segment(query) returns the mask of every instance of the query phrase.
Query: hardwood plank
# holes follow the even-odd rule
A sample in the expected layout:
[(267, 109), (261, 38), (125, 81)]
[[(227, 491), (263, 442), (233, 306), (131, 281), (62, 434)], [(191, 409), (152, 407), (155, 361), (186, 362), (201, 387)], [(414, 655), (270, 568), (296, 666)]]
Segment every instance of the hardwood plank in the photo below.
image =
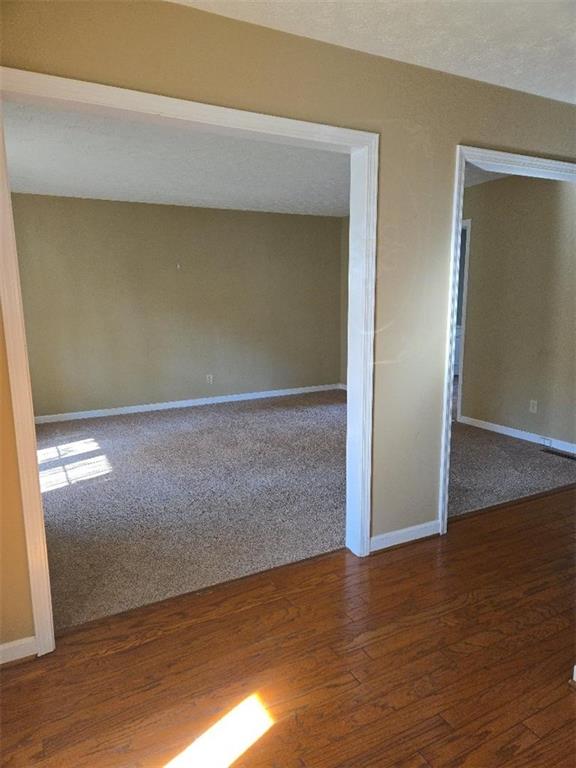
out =
[(529, 690), (523, 695), (513, 699), (508, 703), (493, 710), (484, 712), (481, 716), (456, 730), (448, 737), (431, 745), (422, 752), (431, 766), (458, 765), (474, 764), (475, 759), (478, 764), (483, 764), (478, 755), (487, 755), (494, 750), (494, 744), (498, 744), (501, 739), (507, 740), (504, 734), (521, 725), (523, 717), (549, 702), (553, 702), (564, 695), (566, 690), (565, 680), (558, 675), (550, 683), (546, 683), (541, 687)]
[(531, 716), (524, 721), (524, 725), (532, 731), (538, 736), (542, 738), (553, 732), (553, 731), (566, 725), (571, 724), (575, 729), (575, 737), (576, 735), (576, 696), (572, 690), (567, 690), (564, 695)]
[[(534, 663), (534, 653), (527, 655), (528, 664), (512, 676), (501, 681), (491, 680), (492, 685), (483, 692), (470, 695), (441, 713), (457, 733), (466, 733), (466, 726), (474, 721), (477, 726), (500, 716), (500, 711), (503, 707), (518, 714), (518, 718), (512, 722), (518, 722), (548, 704), (548, 690), (557, 691), (558, 697), (566, 691), (566, 684), (572, 664), (573, 653), (571, 647), (561, 644), (560, 649), (550, 651)], [(555, 692), (552, 697), (552, 702), (556, 697)]]
[(529, 748), (540, 740), (531, 730), (520, 724), (495, 735), (491, 738), (483, 740), (480, 746), (469, 751), (449, 761), (434, 762), (430, 758), (425, 749), (423, 753), (430, 764), (434, 768), (441, 765), (445, 768), (476, 768), (480, 766), (484, 768), (497, 768), (508, 763), (510, 759), (520, 752)]
[(257, 691), (276, 723), (237, 763), (239, 768), (431, 768), (465, 765), (469, 768), (573, 766), (576, 689), (568, 685), (574, 655), (575, 493), (567, 490), (458, 520), (446, 537), (416, 542), (360, 560), (343, 550), (84, 625), (60, 635), (53, 655), (1, 668), (2, 766), (23, 767), (126, 768), (133, 765), (160, 768), (246, 697)]
[(545, 738), (541, 739), (533, 745), (520, 751), (517, 755), (506, 764), (506, 768), (573, 768), (575, 752), (575, 732), (572, 724), (567, 724), (549, 734)]

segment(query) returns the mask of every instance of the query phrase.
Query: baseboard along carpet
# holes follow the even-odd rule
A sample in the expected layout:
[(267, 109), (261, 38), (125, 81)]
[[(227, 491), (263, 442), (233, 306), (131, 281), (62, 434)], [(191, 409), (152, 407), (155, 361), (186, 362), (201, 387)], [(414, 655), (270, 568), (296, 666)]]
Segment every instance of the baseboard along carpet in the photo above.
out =
[(59, 629), (343, 547), (345, 541), (345, 495), (346, 393), (339, 390), (298, 396), (40, 425), (37, 433), (56, 628)]
[(540, 445), (453, 421), (452, 426), (448, 512), (449, 516), (456, 516), (520, 498), (566, 486), (576, 482), (576, 462), (567, 457), (545, 451)]
[[(342, 390), (285, 397), (38, 425), (39, 466), (44, 505), (56, 628), (60, 629), (344, 547), (346, 395)], [(544, 452), (537, 445), (455, 423), (453, 427), (448, 514), (453, 516), (576, 481), (576, 462)]]

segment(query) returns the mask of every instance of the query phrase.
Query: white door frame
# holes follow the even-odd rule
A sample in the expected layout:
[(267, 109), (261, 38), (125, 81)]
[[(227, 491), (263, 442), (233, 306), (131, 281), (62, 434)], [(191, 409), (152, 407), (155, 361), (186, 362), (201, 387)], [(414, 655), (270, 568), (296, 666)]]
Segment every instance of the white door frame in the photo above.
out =
[[(470, 248), (471, 226), (471, 219), (463, 219), (461, 230), (466, 230), (466, 245), (464, 255), (464, 269), (462, 285), (456, 284), (456, 304), (458, 300), (458, 293), (459, 289), (463, 291), (462, 302), (462, 315), (460, 327), (461, 331), (460, 350), (458, 364), (458, 371), (457, 412), (457, 420), (459, 420), (461, 415), (461, 405), (463, 374), (463, 367), (465, 340), (465, 332), (467, 301), (468, 277)], [(455, 334), (458, 326), (456, 325)]]
[(452, 234), (448, 321), (449, 331), (447, 341), (445, 363), (443, 420), (440, 472), (440, 487), (438, 517), (441, 533), (447, 533), (448, 513), (448, 501), (451, 425), (451, 412), (453, 392), (454, 364), (459, 260), (466, 161), (483, 170), (496, 173), (571, 182), (576, 184), (576, 163), (473, 147), (458, 145), (456, 152), (456, 162), (452, 220)]
[[(8, 68), (0, 68), (0, 89), (4, 98), (52, 105), (58, 107), (177, 125), (185, 123), (193, 129), (348, 154), (351, 160), (350, 209), (347, 405), (346, 525), (346, 547), (359, 556), (369, 555), (371, 520), (372, 437), (377, 196), (378, 192), (378, 134), (220, 107), (147, 93)], [(11, 392), (13, 405), (36, 640), (38, 654), (49, 652), (55, 647), (43, 510), (38, 477), (34, 419), (12, 210), (3, 149), (1, 162), (3, 235), (0, 274), (2, 312), (5, 328)]]

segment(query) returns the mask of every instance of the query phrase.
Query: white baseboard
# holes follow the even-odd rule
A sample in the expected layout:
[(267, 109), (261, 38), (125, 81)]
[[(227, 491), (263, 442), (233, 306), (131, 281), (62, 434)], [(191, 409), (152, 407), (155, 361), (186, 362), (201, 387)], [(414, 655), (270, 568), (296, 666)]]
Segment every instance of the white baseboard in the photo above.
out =
[(457, 421), (463, 424), (498, 433), (510, 437), (535, 443), (570, 453), (576, 453), (576, 443), (564, 441), (509, 427), (503, 426), (464, 416), (460, 416)]
[(207, 397), (185, 400), (127, 406), (95, 410), (45, 415), (35, 417), (35, 423), (40, 424), (127, 414), (193, 407), (207, 405), (279, 397), (334, 390), (345, 388), (343, 384), (332, 384), (328, 385), (320, 385), (236, 394)]
[(0, 645), (0, 664), (3, 664), (12, 661), (30, 656), (36, 655), (37, 651), (37, 645), (36, 638), (32, 636), (6, 643)]
[(347, 384), (343, 383), (339, 383), (335, 385), (335, 388), (341, 390), (347, 390)]
[(373, 552), (411, 541), (439, 534), (440, 532), (440, 524), (438, 520), (434, 520), (426, 523), (409, 527), (388, 533), (380, 534), (372, 537), (370, 543), (370, 551)]

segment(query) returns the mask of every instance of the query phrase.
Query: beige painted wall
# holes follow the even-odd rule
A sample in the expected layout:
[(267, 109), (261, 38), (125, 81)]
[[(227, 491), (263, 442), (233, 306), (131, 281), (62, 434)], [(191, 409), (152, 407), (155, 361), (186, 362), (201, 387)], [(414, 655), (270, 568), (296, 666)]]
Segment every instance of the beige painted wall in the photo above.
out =
[[(35, 410), (38, 415), (313, 385), (338, 383), (340, 373), (340, 273), (342, 220), (338, 218), (249, 212), (14, 194), (13, 202)], [(212, 386), (206, 382), (207, 374), (214, 376)]]
[[(576, 184), (518, 177), (509, 177), (465, 189), (463, 217), (471, 219), (471, 230), (463, 373), (462, 412), (464, 416), (576, 443)], [(529, 413), (529, 400), (538, 400), (538, 413)]]
[(447, 334), (451, 220), (456, 146), (460, 143), (576, 160), (576, 109), (571, 106), (220, 17), (175, 4), (159, 2), (54, 2), (3, 2), (2, 61), (8, 66), (237, 108), (377, 132), (380, 137), (380, 192), (378, 222), (374, 415), (373, 534), (378, 534), (433, 520), (437, 515), (445, 354)]
[(27, 560), (24, 527), (21, 511), (21, 501), (13, 422), (11, 416), (11, 400), (9, 388), (5, 341), (3, 325), (0, 317), (0, 644), (34, 635), (27, 566)]
[(340, 369), (339, 382), (343, 384), (347, 384), (347, 350), (348, 340), (347, 336), (348, 332), (348, 288), (349, 266), (349, 218), (347, 217), (341, 220), (341, 244), (340, 248), (341, 264), (340, 274), (341, 278), (340, 285)]

